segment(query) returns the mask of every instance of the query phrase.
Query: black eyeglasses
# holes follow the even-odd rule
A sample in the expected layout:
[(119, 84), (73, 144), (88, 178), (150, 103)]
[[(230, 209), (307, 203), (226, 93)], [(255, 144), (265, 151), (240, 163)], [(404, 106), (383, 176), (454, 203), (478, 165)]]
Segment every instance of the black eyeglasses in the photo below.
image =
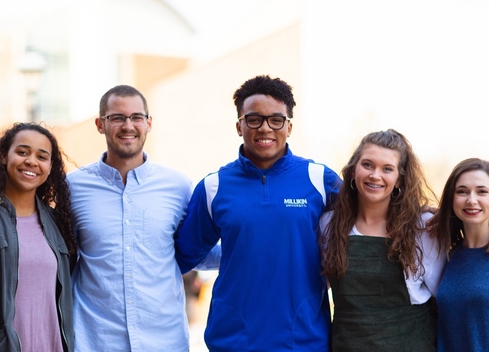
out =
[(246, 124), (248, 128), (252, 129), (256, 129), (260, 128), (265, 120), (266, 120), (269, 127), (273, 130), (278, 130), (282, 129), (284, 125), (286, 120), (290, 121), (290, 118), (282, 115), (273, 115), (267, 116), (255, 114), (246, 114), (238, 118), (238, 120), (245, 119)]
[(105, 116), (105, 120), (106, 118), (111, 124), (115, 125), (119, 125), (124, 124), (126, 119), (130, 119), (133, 125), (134, 124), (139, 124), (143, 123), (145, 119), (149, 118), (149, 114), (135, 113), (130, 116), (126, 116), (122, 114), (113, 114)]

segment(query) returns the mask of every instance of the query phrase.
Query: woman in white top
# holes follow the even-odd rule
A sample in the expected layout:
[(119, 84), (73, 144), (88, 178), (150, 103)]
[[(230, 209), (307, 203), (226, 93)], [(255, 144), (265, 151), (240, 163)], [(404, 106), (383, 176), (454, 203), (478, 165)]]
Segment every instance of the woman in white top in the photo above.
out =
[(445, 266), (445, 256), (441, 254), (437, 240), (429, 236), (425, 230), (425, 222), (431, 216), (423, 213), (423, 207), (429, 206), (431, 200), (436, 198), (427, 184), (419, 162), (406, 138), (395, 130), (390, 130), (371, 133), (365, 136), (342, 171), (344, 181), (333, 211), (323, 215), (321, 222), (323, 234), (321, 238), (323, 271), (331, 286), (335, 305), (332, 332), (333, 351), (436, 351), (436, 318), (430, 298), (435, 296)]

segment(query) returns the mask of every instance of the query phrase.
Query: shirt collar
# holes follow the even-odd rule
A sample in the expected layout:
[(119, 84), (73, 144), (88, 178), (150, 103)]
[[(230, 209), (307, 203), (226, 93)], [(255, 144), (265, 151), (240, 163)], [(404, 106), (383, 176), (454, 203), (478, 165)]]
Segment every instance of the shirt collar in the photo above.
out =
[[(113, 183), (117, 180), (122, 181), (121, 175), (118, 170), (104, 162), (108, 152), (104, 152), (101, 156), (98, 162), (98, 166), (102, 177), (104, 177), (109, 183)], [(144, 161), (143, 164), (134, 169), (129, 171), (128, 178), (133, 174), (138, 184), (141, 184), (146, 176), (150, 170), (150, 162), (149, 157), (146, 152), (143, 151), (143, 157)]]

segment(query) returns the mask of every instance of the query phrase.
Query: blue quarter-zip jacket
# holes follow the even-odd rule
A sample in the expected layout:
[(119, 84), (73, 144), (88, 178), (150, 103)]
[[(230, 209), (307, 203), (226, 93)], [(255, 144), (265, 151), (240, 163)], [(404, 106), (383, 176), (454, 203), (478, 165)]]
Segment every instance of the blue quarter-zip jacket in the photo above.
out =
[(212, 247), (221, 239), (222, 255), (219, 274), (214, 285), (211, 304), (205, 336), (206, 343), (211, 352), (252, 351), (329, 351), (330, 316), (325, 282), (320, 273), (320, 255), (317, 240), (318, 218), (336, 197), (341, 182), (337, 174), (325, 166), (293, 155), (287, 146), (286, 155), (281, 158), (268, 170), (259, 170), (241, 152), (238, 159), (206, 177), (198, 184), (190, 201), (187, 216), (176, 237), (176, 257), (183, 273), (190, 270), (203, 260)]

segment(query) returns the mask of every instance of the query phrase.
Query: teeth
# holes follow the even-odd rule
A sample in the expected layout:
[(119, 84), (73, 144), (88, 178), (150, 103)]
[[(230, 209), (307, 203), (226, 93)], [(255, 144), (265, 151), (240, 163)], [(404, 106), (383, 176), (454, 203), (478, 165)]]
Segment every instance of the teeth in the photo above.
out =
[(380, 185), (373, 184), (369, 184), (367, 183), (368, 186), (372, 188), (382, 188), (382, 186)]
[(267, 139), (265, 140), (259, 140), (260, 143), (268, 144), (273, 142), (273, 140)]
[(480, 211), (478, 210), (470, 209), (466, 209), (465, 212), (470, 213), (477, 213)]
[(36, 173), (28, 171), (23, 171), (24, 174), (31, 176), (36, 176)]

